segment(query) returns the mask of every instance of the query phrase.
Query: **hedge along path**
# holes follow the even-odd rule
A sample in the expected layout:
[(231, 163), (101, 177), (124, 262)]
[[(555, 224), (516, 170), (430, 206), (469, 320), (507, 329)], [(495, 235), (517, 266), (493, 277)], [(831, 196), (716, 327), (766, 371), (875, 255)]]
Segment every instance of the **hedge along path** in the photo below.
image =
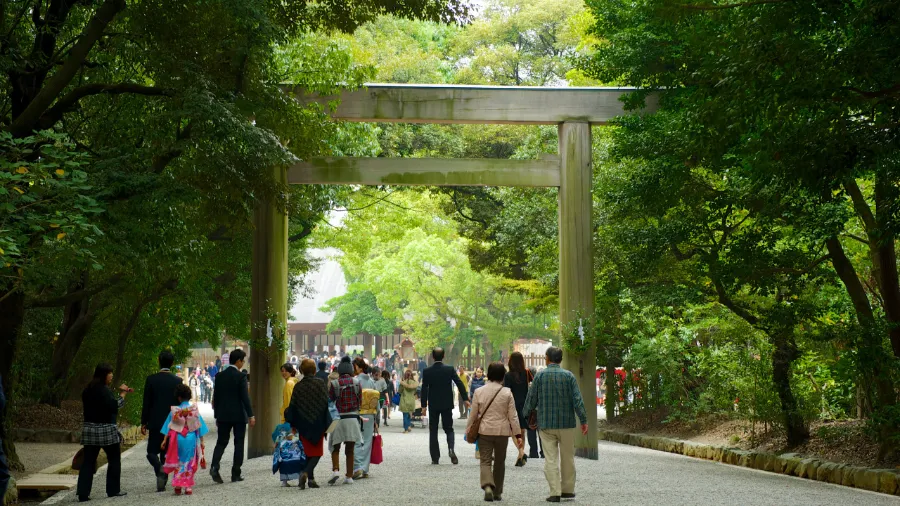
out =
[(597, 439), (692, 457), (769, 472), (862, 489), (900, 497), (900, 469), (876, 469), (854, 466), (811, 458), (805, 458), (793, 453), (778, 454), (745, 450), (633, 433), (628, 433), (612, 430), (599, 430)]

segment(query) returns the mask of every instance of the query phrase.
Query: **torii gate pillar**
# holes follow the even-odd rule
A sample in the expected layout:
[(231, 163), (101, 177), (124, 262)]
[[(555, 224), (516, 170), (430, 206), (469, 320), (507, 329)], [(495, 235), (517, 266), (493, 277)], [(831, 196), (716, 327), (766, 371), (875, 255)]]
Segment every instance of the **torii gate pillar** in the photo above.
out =
[[(592, 256), (592, 169), (591, 128), (588, 122), (563, 122), (559, 127), (560, 180), (559, 195), (559, 292), (560, 325), (564, 328), (573, 321), (576, 326), (579, 313), (584, 318), (583, 325), (587, 328), (592, 326), (594, 309)], [(583, 354), (574, 354), (564, 349), (563, 367), (572, 372), (577, 377), (587, 413), (589, 431), (587, 436), (578, 435), (576, 442), (576, 456), (598, 460), (596, 385), (596, 345), (594, 341)]]
[[(254, 211), (252, 265), (251, 340), (250, 367), (250, 394), (256, 420), (256, 427), (248, 431), (248, 458), (267, 456), (272, 453), (271, 431), (281, 420), (280, 403), (284, 382), (279, 370), (285, 361), (285, 352), (281, 340), (286, 330), (288, 291), (288, 222), (286, 213), (272, 199), (260, 199)], [(273, 180), (280, 185), (286, 185), (286, 167), (277, 167), (273, 169)], [(273, 337), (272, 345), (268, 345), (267, 326), (270, 319)]]

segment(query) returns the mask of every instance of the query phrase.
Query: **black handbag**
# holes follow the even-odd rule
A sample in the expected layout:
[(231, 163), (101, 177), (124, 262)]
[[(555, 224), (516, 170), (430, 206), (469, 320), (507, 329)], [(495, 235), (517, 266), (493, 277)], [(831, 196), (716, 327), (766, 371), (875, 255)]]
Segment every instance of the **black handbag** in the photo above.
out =
[[(73, 458), (71, 466), (73, 470), (80, 471), (83, 466), (84, 460), (84, 448), (82, 447), (78, 451)], [(98, 469), (100, 467), (95, 463), (94, 473), (95, 475)]]
[[(529, 414), (527, 420), (527, 425), (530, 430), (538, 430), (538, 426), (537, 411), (533, 410)], [(534, 378), (530, 370), (526, 369), (526, 373), (527, 383), (530, 385), (533, 381)]]

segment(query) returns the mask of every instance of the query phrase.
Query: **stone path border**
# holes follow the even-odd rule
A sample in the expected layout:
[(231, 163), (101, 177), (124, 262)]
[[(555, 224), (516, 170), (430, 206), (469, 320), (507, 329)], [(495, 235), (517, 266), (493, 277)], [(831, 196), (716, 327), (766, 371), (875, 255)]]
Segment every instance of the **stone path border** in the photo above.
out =
[(598, 439), (692, 457), (770, 472), (787, 475), (893, 495), (900, 495), (900, 469), (873, 469), (825, 461), (813, 458), (805, 458), (793, 453), (778, 454), (759, 452), (640, 434), (601, 429), (598, 433)]
[[(46, 443), (80, 443), (81, 437), (81, 430), (38, 429), (29, 429), (17, 428), (13, 429), (14, 441), (19, 442)], [(122, 433), (126, 443), (134, 444), (142, 439), (139, 426), (132, 426), (128, 427), (120, 427), (120, 432)]]

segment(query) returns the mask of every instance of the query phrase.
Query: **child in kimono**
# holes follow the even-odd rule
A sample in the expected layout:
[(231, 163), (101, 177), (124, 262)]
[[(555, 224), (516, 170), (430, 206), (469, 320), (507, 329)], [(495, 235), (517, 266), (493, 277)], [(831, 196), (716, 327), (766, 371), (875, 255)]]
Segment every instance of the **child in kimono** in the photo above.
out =
[(273, 474), (280, 471), (280, 477), (283, 487), (290, 487), (289, 480), (300, 480), (301, 473), (305, 470), (307, 459), (301, 444), (299, 436), (293, 434), (292, 428), (289, 423), (284, 423), (276, 426), (272, 436), (275, 446), (273, 458)]
[(173, 483), (175, 494), (180, 496), (183, 490), (186, 495), (191, 495), (194, 484), (194, 475), (201, 466), (205, 467), (205, 458), (202, 454), (205, 448), (203, 437), (208, 433), (208, 429), (195, 404), (191, 404), (191, 389), (186, 385), (180, 384), (176, 387), (175, 392), (180, 404), (172, 407), (169, 415), (161, 431), (166, 436), (162, 447), (166, 449), (165, 461), (162, 467), (163, 472), (173, 474)]

